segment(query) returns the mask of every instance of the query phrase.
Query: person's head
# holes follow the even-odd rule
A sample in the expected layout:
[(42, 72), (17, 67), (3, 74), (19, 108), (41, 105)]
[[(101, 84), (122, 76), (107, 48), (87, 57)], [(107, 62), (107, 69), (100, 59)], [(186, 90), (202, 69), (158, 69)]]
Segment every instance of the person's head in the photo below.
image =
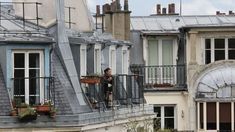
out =
[(107, 68), (104, 70), (104, 74), (110, 76), (111, 76), (112, 72), (111, 73), (111, 68)]

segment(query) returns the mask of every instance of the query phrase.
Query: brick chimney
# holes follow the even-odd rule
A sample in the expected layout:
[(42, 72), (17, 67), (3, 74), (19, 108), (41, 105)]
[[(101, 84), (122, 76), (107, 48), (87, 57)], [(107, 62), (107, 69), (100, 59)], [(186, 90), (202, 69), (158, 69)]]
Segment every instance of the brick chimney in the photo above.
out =
[(103, 14), (105, 14), (111, 11), (111, 8), (109, 4), (106, 4), (102, 6), (102, 10)]
[(110, 33), (112, 34), (115, 39), (120, 40), (126, 40), (126, 41), (130, 40), (130, 15), (131, 11), (129, 11), (129, 9), (128, 0), (124, 0), (124, 9), (121, 8), (120, 0), (117, 0), (111, 3), (111, 11), (107, 12), (105, 12), (104, 20), (104, 24), (105, 32)]
[(156, 14), (161, 14), (161, 6), (162, 5), (158, 4), (156, 6)]

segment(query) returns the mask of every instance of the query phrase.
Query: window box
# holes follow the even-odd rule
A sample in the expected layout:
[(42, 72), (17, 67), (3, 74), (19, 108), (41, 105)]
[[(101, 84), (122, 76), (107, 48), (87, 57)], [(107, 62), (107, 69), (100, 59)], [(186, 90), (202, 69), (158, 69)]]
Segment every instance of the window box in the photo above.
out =
[(80, 82), (83, 83), (92, 84), (96, 84), (100, 83), (100, 76), (84, 76), (84, 78), (80, 79)]
[(45, 113), (49, 113), (50, 111), (50, 107), (52, 106), (46, 105), (40, 105), (36, 107), (37, 112)]

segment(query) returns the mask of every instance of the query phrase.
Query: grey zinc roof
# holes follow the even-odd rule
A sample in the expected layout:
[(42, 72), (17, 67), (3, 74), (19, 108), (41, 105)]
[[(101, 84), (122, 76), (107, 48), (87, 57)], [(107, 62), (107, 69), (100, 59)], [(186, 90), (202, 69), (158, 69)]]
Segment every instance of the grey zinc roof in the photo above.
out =
[(158, 15), (154, 16), (135, 16), (131, 17), (131, 30), (152, 31), (163, 33), (166, 32), (178, 32), (178, 29), (182, 27), (201, 27), (220, 26), (235, 26), (235, 16), (231, 15), (230, 16), (224, 15), (219, 15), (221, 16), (215, 15), (211, 15), (191, 16), (185, 16), (171, 15), (167, 15), (161, 16)]

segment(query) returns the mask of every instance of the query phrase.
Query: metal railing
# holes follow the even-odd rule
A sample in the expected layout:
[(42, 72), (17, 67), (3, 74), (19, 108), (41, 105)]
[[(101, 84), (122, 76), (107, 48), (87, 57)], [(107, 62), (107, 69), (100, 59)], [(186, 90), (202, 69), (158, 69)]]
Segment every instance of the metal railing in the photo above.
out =
[(95, 83), (87, 84), (82, 85), (85, 94), (87, 99), (89, 102), (90, 106), (94, 109), (105, 110), (108, 108), (122, 108), (135, 105), (139, 105), (144, 103), (143, 88), (143, 76), (135, 75), (115, 75), (114, 77), (113, 75), (112, 91), (110, 95), (109, 95), (112, 101), (111, 102), (111, 107), (107, 106), (110, 105), (105, 101), (107, 101), (107, 97), (103, 85), (102, 78), (99, 83)]
[[(13, 96), (15, 101), (18, 101), (15, 103), (26, 103), (25, 96), (28, 95), (29, 105), (36, 105), (43, 104), (49, 101), (55, 105), (55, 89), (54, 78), (52, 77), (30, 77), (26, 78), (12, 78), (13, 82), (14, 89), (13, 90)], [(28, 93), (26, 95), (26, 88), (28, 89)]]
[(185, 65), (173, 65), (155, 66), (150, 66), (136, 65), (132, 65), (130, 68), (131, 72), (134, 74), (143, 76), (143, 87), (146, 88), (157, 88), (168, 87), (166, 88), (176, 87), (185, 88), (186, 86), (186, 70)]
[[(23, 27), (22, 27), (19, 25), (17, 25), (23, 29), (21, 30), (25, 30), (26, 28), (26, 22), (31, 22), (29, 21), (36, 23), (36, 30), (39, 30), (39, 21), (43, 19), (39, 17), (39, 6), (43, 4), (42, 3), (34, 2), (0, 2), (0, 26), (2, 26), (2, 21), (7, 20), (15, 21), (15, 23), (20, 22), (22, 22)], [(28, 13), (27, 11), (29, 10), (28, 7), (35, 7), (35, 17), (33, 18), (27, 18), (26, 15)], [(9, 8), (15, 6), (15, 8), (20, 8), (18, 9), (22, 11), (22, 14), (17, 13), (17, 14), (12, 13), (12, 10), (14, 9)]]

